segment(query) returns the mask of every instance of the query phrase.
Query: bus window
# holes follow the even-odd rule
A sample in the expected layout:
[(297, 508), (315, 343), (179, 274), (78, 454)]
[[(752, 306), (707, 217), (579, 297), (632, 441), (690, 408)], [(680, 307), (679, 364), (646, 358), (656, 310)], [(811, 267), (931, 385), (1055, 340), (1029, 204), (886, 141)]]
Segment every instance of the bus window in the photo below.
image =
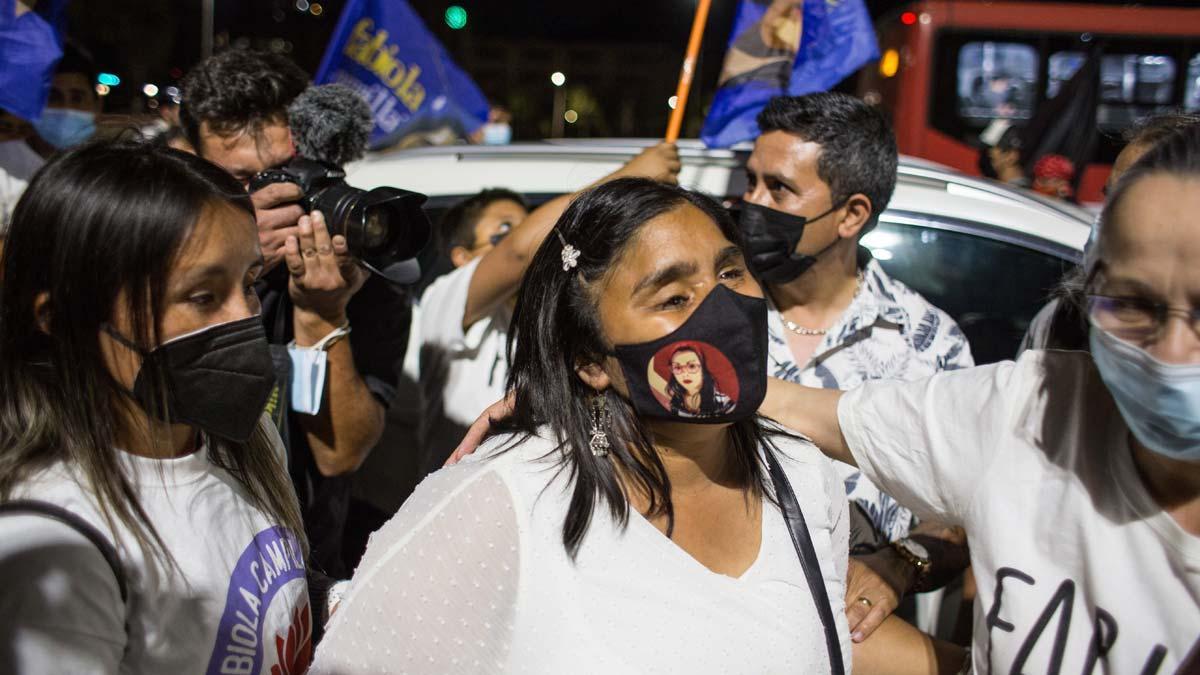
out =
[(1200, 110), (1200, 53), (1190, 58), (1187, 75), (1184, 104), (1184, 108), (1189, 111), (1193, 111)]
[(1103, 56), (1101, 63), (1101, 100), (1107, 102), (1154, 104), (1167, 104), (1171, 102), (1173, 84), (1176, 68), (1174, 59), (1161, 55), (1121, 54), (1110, 54)]
[(1029, 44), (987, 41), (966, 43), (960, 48), (957, 61), (957, 75), (958, 111), (961, 117), (982, 123), (995, 118), (1028, 119), (1033, 115), (1038, 58), (1036, 50)]
[(1046, 89), (1046, 98), (1049, 99), (1054, 97), (1065, 83), (1070, 80), (1084, 63), (1086, 56), (1083, 52), (1075, 51), (1060, 51), (1051, 55), (1048, 60), (1048, 77)]
[(1176, 71), (1175, 59), (1162, 55), (1130, 54), (1107, 54), (1101, 60), (1100, 104), (1097, 110), (1097, 127), (1102, 132), (1118, 132), (1133, 124), (1140, 118), (1168, 108), (1174, 103), (1173, 88)]

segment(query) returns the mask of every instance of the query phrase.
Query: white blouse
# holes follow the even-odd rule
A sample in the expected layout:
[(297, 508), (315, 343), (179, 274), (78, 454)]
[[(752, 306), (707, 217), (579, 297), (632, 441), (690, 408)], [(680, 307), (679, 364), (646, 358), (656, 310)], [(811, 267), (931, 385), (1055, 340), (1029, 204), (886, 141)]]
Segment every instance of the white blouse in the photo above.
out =
[[(632, 509), (625, 529), (615, 522), (605, 505), (597, 505), (576, 561), (567, 556), (561, 538), (572, 487), (568, 470), (559, 471), (554, 443), (535, 436), (504, 452), (504, 438), (491, 441), (469, 461), (427, 477), (393, 519), (373, 535), (365, 555), (320, 644), (311, 673), (565, 673), (830, 672), (820, 618), (779, 508), (764, 501), (761, 547), (757, 559), (739, 579), (711, 572)], [(848, 550), (847, 498), (832, 463), (808, 442), (779, 438), (780, 457), (810, 529), (849, 672), (850, 644), (843, 600)]]

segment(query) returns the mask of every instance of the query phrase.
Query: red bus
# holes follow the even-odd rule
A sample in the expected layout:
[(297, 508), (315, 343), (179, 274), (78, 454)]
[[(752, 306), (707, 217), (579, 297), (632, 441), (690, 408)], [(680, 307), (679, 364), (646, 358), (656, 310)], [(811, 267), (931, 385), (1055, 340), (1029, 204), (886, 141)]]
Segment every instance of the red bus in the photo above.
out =
[(1032, 2), (988, 2), (976, 0), (933, 0), (907, 5), (877, 22), (881, 60), (863, 70), (858, 85), (862, 97), (885, 108), (892, 116), (900, 151), (977, 174), (981, 131), (995, 119), (1027, 120), (1070, 79), (1093, 50), (1101, 49), (1100, 92), (1096, 123), (1100, 137), (1093, 162), (1084, 168), (1078, 196), (1081, 202), (1101, 202), (1102, 188), (1120, 146), (1119, 133), (1141, 116), (1164, 110), (1200, 110), (1200, 9), (1134, 7)]

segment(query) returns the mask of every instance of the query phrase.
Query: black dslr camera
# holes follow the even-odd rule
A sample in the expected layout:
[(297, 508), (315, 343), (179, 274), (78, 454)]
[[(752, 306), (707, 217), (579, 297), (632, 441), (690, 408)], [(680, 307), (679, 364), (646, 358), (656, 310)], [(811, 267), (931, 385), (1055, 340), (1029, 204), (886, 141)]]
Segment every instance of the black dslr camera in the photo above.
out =
[(346, 237), (350, 253), (371, 271), (398, 284), (412, 284), (421, 276), (416, 256), (428, 242), (432, 227), (422, 208), (426, 195), (393, 187), (380, 187), (367, 191), (347, 185), (342, 166), (365, 155), (373, 124), (370, 106), (356, 93), (344, 85), (332, 84), (311, 87), (299, 95), (288, 108), (288, 122), (299, 154), (284, 166), (259, 173), (248, 184), (251, 193), (273, 183), (288, 182), (298, 185), (305, 196), (297, 203), (307, 212), (321, 210), (331, 235), (341, 234)]
[(411, 283), (416, 280), (396, 267), (414, 259), (429, 240), (431, 226), (421, 207), (427, 198), (423, 194), (392, 187), (380, 187), (367, 191), (349, 186), (345, 180), (345, 173), (340, 167), (297, 156), (282, 167), (262, 172), (251, 178), (249, 189), (252, 193), (272, 183), (290, 182), (299, 186), (305, 195), (298, 203), (307, 213), (318, 209), (324, 215), (331, 236), (339, 234), (345, 235), (350, 253), (361, 261), (371, 270), (399, 283)]

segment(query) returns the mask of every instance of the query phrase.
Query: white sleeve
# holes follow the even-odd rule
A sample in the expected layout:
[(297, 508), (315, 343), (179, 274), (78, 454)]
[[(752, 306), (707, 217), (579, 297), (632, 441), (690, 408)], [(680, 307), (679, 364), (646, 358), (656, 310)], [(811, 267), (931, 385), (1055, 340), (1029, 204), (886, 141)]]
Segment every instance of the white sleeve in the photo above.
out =
[(481, 257), (439, 278), (426, 290), (421, 299), (420, 344), (432, 344), (448, 349), (455, 350), (474, 347), (478, 345), (466, 345), (467, 335), (463, 328), (463, 324), (471, 281), (482, 257)]
[(1014, 383), (1016, 367), (1011, 361), (987, 366), (939, 373), (925, 380), (912, 382), (870, 382), (842, 396), (837, 412), (844, 437), (860, 469), (875, 485), (921, 517), (962, 525), (977, 485), (1012, 434), (1010, 402), (1024, 398)]
[(835, 467), (833, 460), (828, 460), (824, 471), (826, 487), (826, 492), (829, 496), (828, 513), (830, 525), (831, 549), (833, 554), (835, 570), (839, 579), (845, 579), (847, 574), (849, 550), (849, 501), (845, 488), (845, 483)]
[(486, 465), (476, 463), (444, 469), (427, 478), (385, 526), (372, 535), (363, 559), (331, 621), (310, 671), (313, 675), (402, 672), (447, 675), (506, 671), (516, 605), (520, 568), (519, 532), (512, 495), (503, 480)]
[(0, 597), (0, 672), (17, 675), (55, 672), (88, 674), (117, 673), (126, 645), (125, 611), (114, 572), (100, 552), (90, 540), (67, 525), (43, 516), (22, 514), (0, 516), (0, 579), (4, 585)]

